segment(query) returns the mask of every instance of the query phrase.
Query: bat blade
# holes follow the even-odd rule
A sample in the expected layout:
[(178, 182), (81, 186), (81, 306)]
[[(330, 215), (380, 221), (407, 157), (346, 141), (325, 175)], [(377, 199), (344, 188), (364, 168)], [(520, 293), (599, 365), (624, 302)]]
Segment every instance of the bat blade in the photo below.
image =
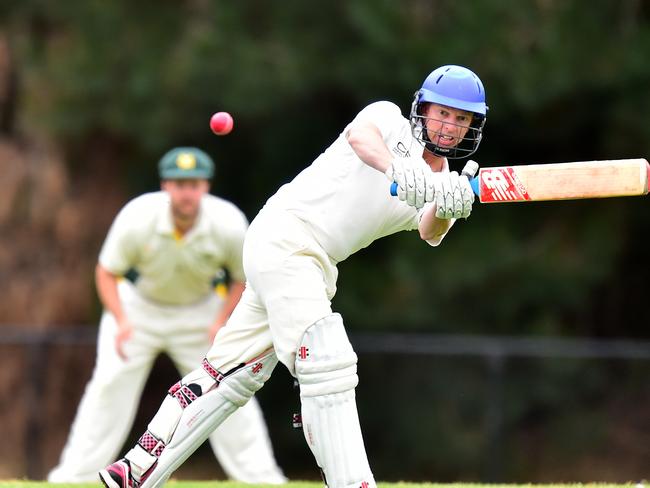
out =
[(648, 179), (650, 172), (650, 166), (645, 158), (609, 160), (510, 166), (482, 168), (472, 182), (472, 187), (482, 203), (496, 203), (600, 198), (644, 195), (648, 193)]

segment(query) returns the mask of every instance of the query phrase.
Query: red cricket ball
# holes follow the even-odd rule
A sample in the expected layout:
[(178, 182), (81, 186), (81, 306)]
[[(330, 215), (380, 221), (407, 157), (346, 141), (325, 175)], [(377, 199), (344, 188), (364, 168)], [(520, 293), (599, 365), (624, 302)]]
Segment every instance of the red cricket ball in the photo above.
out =
[(210, 128), (215, 134), (220, 136), (229, 134), (232, 130), (234, 121), (231, 115), (227, 112), (218, 112), (211, 116), (210, 123)]

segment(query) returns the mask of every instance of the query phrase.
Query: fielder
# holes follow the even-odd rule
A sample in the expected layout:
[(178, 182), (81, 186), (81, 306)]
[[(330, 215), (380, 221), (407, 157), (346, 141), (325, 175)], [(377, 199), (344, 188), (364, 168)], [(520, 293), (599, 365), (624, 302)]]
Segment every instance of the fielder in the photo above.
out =
[[(216, 332), (225, 322), (239, 300), (244, 287), (244, 274), (242, 264), (242, 245), (248, 223), (243, 213), (231, 203), (208, 193), (215, 165), (207, 154), (197, 148), (176, 148), (164, 155), (159, 164), (162, 191), (143, 195), (129, 202), (118, 214), (103, 245), (96, 270), (96, 282), (99, 296), (105, 308), (100, 325), (96, 366), (82, 399), (59, 465), (48, 474), (49, 482), (83, 482), (96, 480), (97, 472), (117, 455), (131, 429), (143, 388), (157, 356), (165, 352), (183, 376), (200, 365)], [(211, 446), (225, 473), (232, 479), (250, 483), (280, 484), (287, 481), (275, 460), (265, 423), (258, 402), (249, 402), (210, 436)], [(230, 292), (215, 293), (213, 279), (224, 268), (229, 271), (231, 279)], [(191, 388), (179, 383), (169, 391), (179, 403), (193, 396)], [(138, 274), (133, 282), (120, 278), (132, 270)]]
[[(384, 100), (365, 107), (322, 155), (270, 198), (249, 227), (244, 246), (244, 267), (247, 279), (246, 288), (226, 327), (221, 329), (202, 366), (181, 379), (180, 388), (195, 393), (184, 402), (168, 394), (143, 437), (123, 458), (99, 472), (100, 478), (108, 488), (159, 488), (205, 438), (231, 414), (248, 403), (269, 377), (280, 360), (299, 381), (304, 435), (329, 488), (376, 488), (366, 455), (355, 400), (357, 357), (347, 337), (342, 317), (332, 311), (330, 301), (336, 292), (337, 264), (378, 238), (400, 231), (418, 229), (421, 239), (437, 247), (456, 219), (469, 217), (475, 197), (467, 179), (449, 170), (448, 159), (470, 156), (480, 144), (487, 109), (482, 81), (470, 70), (454, 65), (440, 67), (430, 74), (415, 95), (408, 119), (402, 116), (397, 105)], [(390, 196), (389, 189), (391, 181), (397, 182), (398, 199)]]

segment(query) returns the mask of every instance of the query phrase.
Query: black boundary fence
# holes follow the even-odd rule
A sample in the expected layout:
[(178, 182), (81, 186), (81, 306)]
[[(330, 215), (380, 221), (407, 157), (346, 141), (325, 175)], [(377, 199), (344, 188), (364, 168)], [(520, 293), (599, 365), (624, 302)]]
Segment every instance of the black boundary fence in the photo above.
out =
[[(490, 472), (485, 473), (487, 481), (498, 481), (501, 477), (503, 461), (499, 446), (503, 437), (504, 420), (503, 393), (507, 360), (511, 358), (546, 358), (650, 360), (650, 341), (617, 339), (607, 340), (584, 338), (558, 338), (495, 336), (423, 334), (407, 333), (350, 333), (350, 339), (358, 354), (400, 354), (457, 357), (471, 357), (484, 359), (489, 375), (490, 397), (486, 399), (487, 415), (488, 445), (493, 446), (489, 453)], [(96, 346), (97, 329), (88, 327), (62, 328), (47, 330), (37, 330), (14, 326), (1, 326), (0, 345), (25, 347), (28, 365), (25, 392), (28, 407), (25, 437), (28, 441), (25, 446), (26, 471), (25, 476), (30, 479), (39, 479), (43, 474), (43, 458), (40, 448), (42, 437), (41, 419), (39, 411), (45, 391), (45, 378), (39, 370), (47, 356), (49, 348), (63, 345)]]
[(487, 445), (491, 447), (487, 451), (486, 470), (483, 474), (485, 482), (502, 483), (505, 461), (502, 447), (504, 438), (505, 424), (504, 392), (508, 360), (517, 358), (530, 359), (578, 359), (607, 360), (612, 359), (629, 361), (636, 360), (650, 361), (650, 341), (614, 339), (521, 337), (503, 336), (379, 333), (375, 334), (356, 334), (350, 338), (359, 354), (394, 354), (423, 355), (443, 357), (478, 357), (485, 361), (489, 380), (489, 396), (486, 400), (486, 411)]

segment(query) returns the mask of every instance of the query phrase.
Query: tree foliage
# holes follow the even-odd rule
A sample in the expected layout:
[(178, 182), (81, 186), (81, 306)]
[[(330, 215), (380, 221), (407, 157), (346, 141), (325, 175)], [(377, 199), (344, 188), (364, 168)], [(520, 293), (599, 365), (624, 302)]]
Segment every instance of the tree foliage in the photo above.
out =
[[(650, 111), (649, 12), (648, 2), (595, 0), (587, 5), (579, 0), (495, 1), (409, 0), (399, 2), (368, 0), (342, 1), (231, 2), (202, 0), (175, 2), (86, 1), (56, 2), (24, 0), (0, 11), (14, 51), (21, 85), (20, 128), (47, 131), (63, 145), (69, 169), (77, 174), (93, 175), (94, 148), (106, 143), (117, 149), (115, 168), (132, 194), (155, 186), (154, 162), (169, 146), (195, 143), (210, 151), (218, 162), (217, 192), (241, 204), (251, 219), (269, 195), (320, 153), (364, 104), (379, 99), (391, 99), (408, 111), (412, 94), (431, 69), (443, 63), (470, 65), (485, 82), (490, 107), (484, 142), (476, 157), (484, 165), (637, 157), (649, 154), (650, 128), (643, 116)], [(353, 326), (509, 333), (624, 335), (648, 335), (631, 322), (644, 302), (638, 287), (642, 281), (646, 216), (641, 199), (477, 207), (469, 222), (460, 222), (439, 249), (431, 250), (413, 234), (384, 239), (342, 265), (342, 276), (336, 303)], [(233, 112), (236, 130), (227, 138), (215, 138), (208, 130), (209, 115), (219, 109)]]

